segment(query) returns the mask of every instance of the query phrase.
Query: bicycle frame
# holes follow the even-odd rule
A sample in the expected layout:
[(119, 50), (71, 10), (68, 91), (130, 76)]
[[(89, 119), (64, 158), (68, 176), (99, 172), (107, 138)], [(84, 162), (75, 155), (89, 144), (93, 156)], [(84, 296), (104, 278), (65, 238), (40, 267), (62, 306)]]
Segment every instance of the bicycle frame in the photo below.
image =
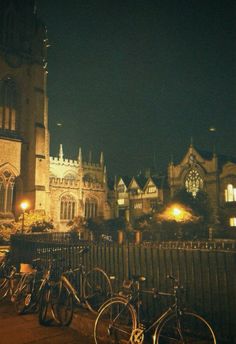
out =
[[(169, 316), (174, 311), (178, 320), (181, 310), (179, 299), (179, 291), (180, 287), (175, 285), (174, 289), (174, 293), (160, 292), (153, 290), (140, 290), (140, 281), (133, 281), (132, 284), (134, 285), (135, 289), (128, 294), (128, 297), (122, 296), (120, 297), (126, 298), (127, 302), (126, 309), (129, 304), (133, 306), (136, 314), (137, 322), (137, 327), (136, 329), (138, 332), (137, 336), (144, 335), (144, 336), (154, 328), (158, 326), (164, 318)], [(167, 309), (167, 310), (154, 320), (150, 322), (150, 325), (146, 327), (142, 326), (141, 311), (142, 299), (141, 294), (150, 294), (155, 297), (160, 295), (161, 296), (169, 296), (174, 298), (174, 302)], [(153, 343), (155, 343), (155, 338), (153, 335)], [(109, 300), (106, 302), (109, 303)]]
[(85, 276), (85, 271), (84, 266), (80, 265), (80, 267), (76, 269), (67, 271), (62, 273), (60, 280), (60, 290), (59, 294), (61, 292), (62, 284), (64, 283), (65, 285), (72, 294), (74, 299), (75, 299), (78, 304), (81, 304), (82, 300), (81, 301), (82, 297), (80, 296), (79, 296), (78, 292), (73, 285), (69, 280), (67, 276), (69, 272), (70, 273), (73, 274), (78, 271), (80, 272), (80, 278), (83, 278), (84, 274)]

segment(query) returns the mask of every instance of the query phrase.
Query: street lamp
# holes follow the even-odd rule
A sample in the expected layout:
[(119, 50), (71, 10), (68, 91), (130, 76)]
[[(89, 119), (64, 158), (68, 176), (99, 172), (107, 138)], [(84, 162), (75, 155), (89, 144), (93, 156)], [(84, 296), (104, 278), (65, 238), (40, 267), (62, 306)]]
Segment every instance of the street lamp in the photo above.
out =
[(21, 233), (25, 232), (24, 231), (24, 218), (25, 212), (28, 207), (28, 203), (27, 201), (23, 201), (20, 205), (20, 206), (22, 210), (22, 224)]

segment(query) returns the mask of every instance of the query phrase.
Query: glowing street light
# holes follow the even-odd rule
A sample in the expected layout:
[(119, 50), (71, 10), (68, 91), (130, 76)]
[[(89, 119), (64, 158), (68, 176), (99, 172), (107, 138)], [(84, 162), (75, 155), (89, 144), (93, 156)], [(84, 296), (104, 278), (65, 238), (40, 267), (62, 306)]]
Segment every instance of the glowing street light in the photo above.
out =
[(21, 233), (25, 232), (24, 231), (24, 218), (25, 212), (27, 209), (29, 205), (27, 201), (23, 201), (20, 205), (20, 206), (22, 210), (22, 224)]

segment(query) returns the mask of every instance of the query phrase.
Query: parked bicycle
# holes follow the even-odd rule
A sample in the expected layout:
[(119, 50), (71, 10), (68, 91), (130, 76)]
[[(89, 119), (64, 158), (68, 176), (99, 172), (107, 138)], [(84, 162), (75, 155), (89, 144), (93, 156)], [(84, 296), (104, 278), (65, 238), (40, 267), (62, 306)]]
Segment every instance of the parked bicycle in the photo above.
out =
[[(140, 282), (146, 279), (141, 276), (134, 276), (128, 284), (129, 293), (125, 296), (121, 295), (112, 298), (103, 304), (96, 318), (94, 329), (94, 338), (96, 344), (105, 343), (127, 343), (136, 344), (147, 343), (150, 337), (153, 344), (181, 343), (216, 344), (216, 337), (210, 324), (203, 317), (192, 311), (189, 311), (182, 307), (181, 302), (181, 295), (183, 289), (175, 278), (169, 275), (169, 277), (173, 283), (173, 290), (171, 293), (167, 292), (160, 292), (156, 290), (141, 290)], [(161, 296), (167, 296), (173, 298), (173, 302), (165, 312), (148, 324), (144, 324), (141, 314), (142, 298), (142, 293), (147, 293), (151, 294), (155, 297)], [(148, 336), (151, 332), (152, 336)]]
[[(105, 271), (97, 267), (94, 268), (87, 272), (84, 265), (80, 264), (76, 269), (69, 268), (68, 270), (62, 273), (60, 280), (56, 310), (57, 315), (61, 325), (64, 326), (68, 326), (72, 321), (74, 310), (74, 304), (80, 305), (83, 304), (93, 313), (97, 313), (100, 307), (112, 294), (112, 286), (109, 278)], [(88, 248), (84, 248), (78, 253), (81, 255), (88, 252)]]
[[(23, 314), (27, 312), (34, 311), (38, 311), (38, 316), (40, 324), (45, 325), (54, 320), (59, 323), (56, 313), (55, 304), (56, 306), (55, 300), (53, 296), (59, 294), (56, 291), (55, 293), (56, 287), (58, 291), (58, 284), (55, 279), (54, 271), (58, 262), (58, 259), (52, 258), (47, 264), (43, 264), (42, 260), (38, 259), (33, 260), (31, 264), (21, 264), (20, 278), (13, 292), (12, 291), (11, 301), (14, 302), (16, 310), (18, 314)], [(22, 271), (22, 265), (24, 266)]]
[(6, 251), (0, 265), (0, 301), (1, 301), (9, 295), (11, 296), (13, 292), (14, 284), (14, 280), (16, 276), (16, 269), (12, 264), (10, 251)]

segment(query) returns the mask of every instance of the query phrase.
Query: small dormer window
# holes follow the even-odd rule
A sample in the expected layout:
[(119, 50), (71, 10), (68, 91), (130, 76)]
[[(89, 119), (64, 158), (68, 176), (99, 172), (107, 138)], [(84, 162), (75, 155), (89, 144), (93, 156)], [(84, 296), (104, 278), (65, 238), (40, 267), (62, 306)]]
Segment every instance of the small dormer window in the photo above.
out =
[(122, 183), (121, 185), (118, 185), (117, 190), (119, 193), (124, 193), (125, 191), (125, 187)]
[(149, 186), (147, 190), (148, 193), (155, 193), (157, 191), (156, 187), (152, 185), (153, 186)]

